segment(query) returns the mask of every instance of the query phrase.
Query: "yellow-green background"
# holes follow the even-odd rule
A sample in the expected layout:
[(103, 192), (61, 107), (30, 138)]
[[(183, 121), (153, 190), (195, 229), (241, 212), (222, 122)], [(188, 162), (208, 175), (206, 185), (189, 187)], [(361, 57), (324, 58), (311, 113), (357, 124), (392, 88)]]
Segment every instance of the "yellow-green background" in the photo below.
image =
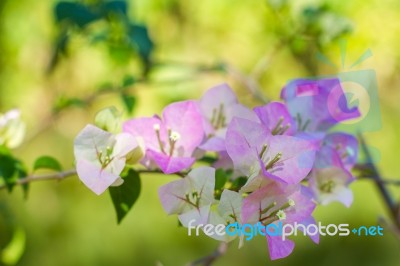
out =
[[(18, 265), (158, 265), (182, 265), (211, 252), (217, 245), (217, 241), (204, 237), (188, 237), (185, 229), (177, 227), (176, 217), (167, 217), (158, 201), (157, 188), (176, 177), (160, 175), (142, 175), (142, 191), (138, 201), (121, 225), (117, 225), (113, 208), (108, 193), (97, 196), (80, 183), (76, 176), (60, 182), (52, 181), (33, 183), (27, 200), (23, 200), (19, 187), (11, 194), (0, 191), (0, 243), (3, 248), (10, 240), (13, 226), (22, 227), (26, 235), (26, 248)], [(122, 67), (111, 61), (103, 45), (93, 47), (83, 36), (75, 38), (70, 48), (70, 56), (62, 61), (51, 75), (45, 72), (51, 56), (56, 30), (52, 11), (55, 1), (0, 0), (0, 113), (17, 106), (27, 124), (27, 136), (30, 140), (14, 151), (29, 167), (39, 155), (51, 155), (59, 159), (66, 169), (73, 167), (72, 144), (74, 137), (84, 125), (92, 121), (95, 113), (103, 107), (115, 105), (123, 109), (117, 96), (111, 94), (100, 96), (88, 109), (73, 108), (63, 113), (44, 130), (36, 134), (46, 121), (55, 99), (61, 95), (85, 97), (105, 82), (119, 83), (124, 74), (135, 71), (135, 66), (129, 64)], [(280, 37), (273, 31), (288, 19), (284, 17), (278, 20), (264, 0), (205, 0), (201, 1), (137, 0), (130, 2), (130, 15), (138, 21), (146, 24), (156, 45), (152, 58), (197, 64), (213, 64), (220, 61), (227, 62), (244, 73), (249, 73), (256, 63), (271, 51)], [(326, 1), (332, 10), (352, 21), (353, 32), (346, 36), (347, 44), (346, 60), (348, 65), (370, 47), (374, 55), (355, 69), (374, 69), (377, 74), (383, 125), (380, 130), (366, 135), (369, 144), (377, 148), (380, 154), (379, 166), (385, 178), (399, 177), (400, 91), (400, 4), (394, 0)], [(288, 258), (273, 262), (269, 261), (266, 241), (259, 237), (237, 250), (237, 241), (231, 245), (228, 252), (214, 265), (400, 265), (400, 242), (386, 226), (383, 237), (322, 237), (319, 245), (315, 245), (308, 239), (299, 237), (293, 254)], [(129, 91), (139, 99), (133, 115), (142, 116), (160, 112), (165, 104), (174, 100), (199, 97), (207, 88), (222, 82), (228, 82), (240, 96), (241, 101), (250, 106), (258, 104), (249, 94), (245, 87), (230, 76), (212, 73), (194, 74), (185, 67), (166, 67), (152, 73), (152, 78), (162, 81), (134, 86)], [(377, 225), (379, 217), (389, 217), (379, 195), (371, 181), (362, 180), (350, 185), (354, 192), (354, 204), (348, 209), (337, 203), (318, 208), (314, 216), (323, 223), (348, 223), (352, 225)], [(284, 44), (274, 56), (260, 80), (263, 93), (272, 99), (278, 99), (280, 89), (289, 79), (311, 75), (300, 60), (294, 57)], [(340, 66), (340, 54), (338, 42), (323, 45), (323, 52)], [(293, 1), (293, 16), (306, 5), (319, 5), (322, 1)], [(334, 74), (345, 69), (328, 67), (317, 61), (318, 74)], [(400, 188), (393, 187), (391, 192), (397, 200)]]

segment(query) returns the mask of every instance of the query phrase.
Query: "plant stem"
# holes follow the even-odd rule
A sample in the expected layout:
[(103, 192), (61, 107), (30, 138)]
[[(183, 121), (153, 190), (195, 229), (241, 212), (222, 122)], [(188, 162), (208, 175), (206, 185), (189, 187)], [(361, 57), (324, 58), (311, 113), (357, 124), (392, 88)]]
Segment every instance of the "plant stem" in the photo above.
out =
[(210, 254), (187, 264), (187, 266), (193, 266), (200, 265), (209, 266), (219, 258), (224, 255), (227, 251), (228, 247), (228, 244), (224, 242), (220, 242), (220, 243), (216, 249)]
[[(51, 173), (47, 174), (35, 175), (29, 175), (25, 177), (19, 179), (15, 181), (15, 185), (22, 185), (38, 181), (53, 180), (58, 180), (60, 181), (73, 176), (77, 175), (77, 173), (75, 169), (72, 169), (64, 171)], [(157, 169), (155, 170), (139, 169), (141, 170), (136, 170), (139, 174), (142, 173), (156, 173), (163, 174), (163, 172), (162, 171)], [(174, 174), (177, 175), (181, 177), (185, 177), (187, 174), (187, 172), (178, 172)], [(2, 184), (1, 186), (0, 184), (0, 190), (7, 188), (6, 184)]]
[(372, 173), (372, 174), (370, 178), (373, 179), (387, 207), (388, 208), (393, 220), (397, 227), (398, 228), (400, 228), (400, 222), (398, 210), (398, 205), (396, 204), (387, 188), (385, 187), (385, 183), (378, 170), (378, 169), (373, 162), (372, 156), (362, 135), (360, 133), (359, 137), (361, 145), (361, 147), (366, 157), (366, 161), (365, 165), (367, 166)]

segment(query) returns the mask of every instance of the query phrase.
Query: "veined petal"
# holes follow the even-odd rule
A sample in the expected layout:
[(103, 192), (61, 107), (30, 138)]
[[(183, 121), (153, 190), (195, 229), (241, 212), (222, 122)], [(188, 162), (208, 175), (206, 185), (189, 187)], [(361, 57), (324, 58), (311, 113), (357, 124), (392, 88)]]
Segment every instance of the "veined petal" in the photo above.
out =
[(269, 252), (271, 260), (274, 260), (284, 258), (291, 254), (293, 251), (295, 246), (294, 242), (288, 239), (284, 240), (283, 241), (281, 236), (270, 236), (266, 233), (266, 237), (267, 239)]
[(194, 161), (195, 163), (195, 158), (191, 157), (172, 157), (168, 155), (150, 150), (147, 150), (146, 154), (148, 158), (149, 158), (155, 162), (165, 174), (170, 174), (178, 172), (188, 168), (193, 165)]
[(225, 140), (227, 151), (233, 162), (235, 168), (243, 174), (249, 177), (251, 176), (255, 176), (259, 173), (260, 169), (258, 158), (257, 150), (255, 145), (265, 143), (268, 138), (269, 134), (266, 129), (260, 124), (249, 120), (238, 118), (234, 118), (231, 122), (228, 128)]
[(186, 177), (169, 183), (159, 188), (159, 196), (164, 209), (169, 214), (182, 214), (190, 211), (193, 209), (198, 209), (204, 206), (211, 205), (214, 198), (215, 174), (215, 169), (208, 167), (199, 167), (192, 170)]
[(178, 217), (179, 220), (184, 227), (188, 227), (189, 222), (193, 220), (195, 220), (194, 221), (192, 225), (204, 224), (208, 224), (207, 223), (209, 217), (210, 209), (210, 205), (206, 205), (198, 209), (193, 209), (187, 212), (180, 214)]
[(75, 139), (74, 144), (74, 154), (77, 161), (84, 159), (93, 163), (100, 165), (99, 159), (99, 153), (105, 151), (109, 147), (113, 147), (115, 143), (114, 135), (99, 128), (93, 125), (89, 124), (79, 133)]
[[(296, 125), (289, 112), (285, 104), (278, 102), (272, 102), (266, 105), (254, 108), (254, 110), (261, 122), (263, 124), (272, 132), (275, 128), (275, 130), (284, 133), (277, 133), (280, 135), (293, 135), (296, 131)], [(279, 130), (279, 126), (283, 127)], [(283, 129), (287, 127), (286, 131)]]
[(81, 181), (91, 190), (98, 195), (102, 194), (105, 190), (119, 178), (119, 175), (112, 173), (100, 168), (99, 166), (94, 164), (91, 162), (84, 159), (78, 160), (76, 165), (77, 173)]
[(213, 114), (213, 110), (218, 110), (218, 109), (222, 103), (225, 107), (225, 108), (234, 104), (238, 103), (237, 97), (229, 86), (228, 84), (224, 83), (211, 88), (205, 92), (200, 101), (200, 107), (202, 112), (209, 121), (212, 119)]
[(289, 184), (294, 184), (298, 183), (305, 178), (312, 169), (315, 159), (316, 147), (314, 142), (301, 139), (289, 136), (273, 136), (266, 142), (268, 145), (268, 150), (266, 151), (267, 157), (272, 158), (278, 154), (281, 154), (281, 157), (277, 163), (269, 169), (266, 169), (265, 162), (263, 161), (259, 161), (262, 163), (261, 168), (265, 176), (278, 181), (282, 181)]
[(167, 130), (163, 122), (157, 117), (147, 118), (137, 118), (126, 121), (123, 125), (123, 132), (129, 133), (136, 137), (140, 137), (143, 139), (144, 143), (146, 149), (150, 149), (156, 151), (161, 151), (159, 141), (156, 133), (156, 129), (158, 129), (160, 133), (159, 133), (161, 141), (165, 145), (168, 141), (168, 135)]
[(179, 133), (180, 137), (176, 144), (176, 149), (182, 149), (181, 156), (191, 156), (193, 152), (201, 143), (204, 137), (204, 131), (202, 123), (202, 119), (203, 119), (198, 106), (195, 101), (183, 101), (179, 102), (173, 103), (164, 108), (163, 115), (163, 120), (166, 126), (172, 131)]
[(332, 133), (327, 135), (324, 139), (324, 145), (328, 146), (336, 150), (343, 164), (347, 170), (351, 170), (352, 167), (356, 164), (358, 156), (358, 142), (356, 137), (350, 134), (338, 132)]
[(209, 137), (211, 138), (207, 139), (204, 143), (199, 146), (200, 149), (207, 151), (212, 151), (221, 152), (226, 150), (225, 142), (224, 138), (218, 137)]
[(124, 157), (134, 149), (138, 147), (138, 143), (135, 137), (134, 138), (131, 134), (125, 133), (120, 133), (115, 136), (115, 145), (113, 149), (112, 155), (113, 157), (117, 157), (119, 158)]

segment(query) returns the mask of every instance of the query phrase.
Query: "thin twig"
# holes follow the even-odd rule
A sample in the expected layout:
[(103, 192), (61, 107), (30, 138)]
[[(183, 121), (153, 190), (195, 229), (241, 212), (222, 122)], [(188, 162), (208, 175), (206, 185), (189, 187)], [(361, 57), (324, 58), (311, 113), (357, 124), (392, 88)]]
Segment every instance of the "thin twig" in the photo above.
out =
[[(38, 181), (54, 180), (58, 180), (60, 181), (65, 179), (69, 177), (75, 176), (77, 173), (75, 169), (72, 169), (64, 171), (51, 173), (47, 174), (37, 175), (30, 175), (19, 179), (15, 181), (14, 185), (22, 185)], [(136, 172), (140, 174), (143, 173), (147, 173), (164, 174), (161, 170), (157, 169), (153, 170), (144, 169), (136, 170)], [(185, 172), (180, 172), (174, 173), (174, 174), (184, 178), (187, 174), (186, 170)], [(7, 186), (6, 184), (2, 184), (1, 186), (0, 184), (0, 190), (6, 188)]]
[(378, 223), (389, 230), (389, 231), (393, 233), (394, 237), (395, 235), (400, 241), (400, 229), (385, 219), (386, 218), (381, 216), (379, 217), (378, 218)]
[(194, 266), (198, 265), (209, 266), (219, 258), (224, 255), (227, 251), (228, 247), (228, 244), (225, 242), (220, 242), (220, 243), (216, 249), (210, 254), (204, 257), (198, 259), (194, 261), (187, 264), (187, 266)]
[[(174, 65), (193, 68), (194, 72), (192, 75), (175, 78), (157, 79), (139, 78), (135, 80), (134, 85), (138, 84), (159, 85), (167, 85), (165, 86), (174, 85), (180, 83), (192, 81), (194, 79), (194, 75), (199, 75), (203, 73), (212, 72), (220, 72), (221, 70), (219, 64), (212, 65), (194, 64), (184, 63), (171, 61), (167, 61), (166, 63), (159, 62), (157, 66)], [(72, 105), (63, 108), (60, 110), (53, 110), (45, 117), (40, 120), (44, 122), (35, 130), (35, 131), (25, 138), (24, 143), (28, 143), (35, 139), (41, 134), (51, 127), (58, 118), (60, 113), (72, 107)], [(87, 107), (91, 105), (96, 101), (98, 97), (103, 96), (109, 94), (121, 93), (123, 90), (123, 88), (119, 86), (111, 86), (96, 90), (90, 94), (84, 97), (80, 98), (83, 106)]]
[[(62, 180), (68, 177), (75, 176), (76, 174), (76, 170), (74, 169), (70, 169), (72, 170), (67, 170), (65, 171), (52, 173), (39, 175), (30, 175), (23, 178), (21, 178), (16, 181), (15, 180), (15, 185), (22, 185), (27, 184), (32, 182), (48, 180)], [(3, 189), (7, 187), (6, 184), (2, 184), (4, 185), (0, 185), (0, 189)]]
[(259, 80), (263, 74), (267, 71), (272, 62), (274, 58), (282, 48), (286, 45), (287, 41), (286, 39), (281, 39), (278, 43), (274, 45), (272, 49), (266, 54), (262, 57), (260, 59), (255, 65), (250, 75), (256, 80)]
[(269, 101), (265, 95), (262, 92), (261, 86), (259, 84), (253, 77), (246, 75), (240, 71), (240, 70), (233, 66), (229, 64), (225, 64), (225, 69), (228, 75), (232, 76), (235, 79), (240, 83), (246, 88), (247, 88), (253, 97), (259, 101), (263, 103), (268, 103)]
[(377, 180), (372, 176), (361, 176), (363, 177), (358, 177), (358, 180), (363, 179), (369, 179), (374, 181), (375, 182), (379, 182), (383, 184), (388, 185), (400, 186), (400, 180), (396, 179), (388, 179), (386, 178), (381, 180)]
[(362, 135), (360, 134), (359, 136), (361, 147), (366, 157), (366, 164), (371, 172), (372, 172), (371, 178), (374, 180), (377, 187), (384, 200), (387, 207), (388, 208), (393, 220), (397, 227), (400, 228), (400, 220), (398, 216), (398, 207), (396, 203), (393, 199), (385, 185), (383, 181), (384, 180), (381, 176), (377, 168), (373, 162), (373, 160), (369, 150), (365, 141)]

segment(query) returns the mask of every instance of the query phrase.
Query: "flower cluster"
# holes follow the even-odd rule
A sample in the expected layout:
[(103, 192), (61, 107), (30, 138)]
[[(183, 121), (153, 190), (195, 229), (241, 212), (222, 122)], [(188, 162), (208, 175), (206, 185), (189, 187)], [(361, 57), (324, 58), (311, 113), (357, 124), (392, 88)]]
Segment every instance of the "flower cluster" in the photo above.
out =
[[(352, 194), (348, 186), (354, 179), (350, 171), (357, 159), (358, 142), (355, 136), (332, 129), (337, 123), (360, 116), (358, 109), (348, 108), (339, 79), (332, 78), (315, 80), (300, 79), (289, 82), (281, 94), (282, 102), (271, 102), (252, 110), (240, 104), (236, 96), (228, 85), (224, 84), (212, 88), (206, 92), (200, 100), (192, 100), (173, 103), (164, 108), (161, 116), (134, 118), (123, 123), (122, 132), (115, 135), (92, 125), (87, 126), (75, 139), (75, 152), (78, 173), (83, 183), (99, 195), (110, 186), (121, 184), (119, 176), (132, 154), (136, 154), (134, 162), (139, 162), (148, 169), (170, 174), (177, 173), (185, 177), (169, 183), (158, 189), (163, 209), (169, 214), (177, 214), (180, 222), (184, 227), (193, 220), (198, 224), (260, 223), (266, 225), (278, 223), (316, 224), (312, 214), (317, 204), (327, 204), (333, 201), (338, 201), (349, 207), (352, 202)], [(266, 235), (271, 259), (287, 257), (295, 247), (293, 241)], [(230, 241), (235, 237), (229, 236), (224, 237), (212, 236), (221, 241)], [(213, 159), (212, 165), (204, 166), (205, 157)], [(217, 178), (216, 169), (224, 173), (226, 179)], [(318, 244), (318, 235), (310, 238)], [(194, 168), (196, 162), (201, 165)]]

